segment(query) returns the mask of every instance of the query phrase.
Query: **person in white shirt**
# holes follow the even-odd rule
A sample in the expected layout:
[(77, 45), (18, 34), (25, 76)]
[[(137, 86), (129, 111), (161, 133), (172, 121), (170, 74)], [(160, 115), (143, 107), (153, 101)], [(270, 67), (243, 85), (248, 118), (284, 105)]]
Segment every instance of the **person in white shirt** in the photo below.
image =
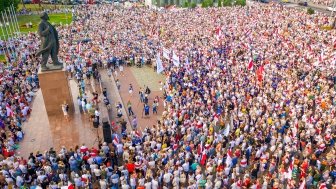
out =
[(99, 181), (100, 189), (107, 189), (107, 183), (105, 179), (100, 179)]
[(159, 184), (157, 180), (158, 180), (157, 177), (156, 179), (152, 179), (151, 183), (152, 185), (151, 184), (152, 188), (153, 189), (158, 189), (159, 188)]
[(146, 183), (144, 184), (145, 188), (146, 189), (151, 189), (152, 188), (152, 184), (150, 179), (146, 179)]
[(169, 187), (173, 186), (172, 185), (171, 181), (173, 177), (172, 173), (171, 173), (167, 171), (163, 176), (163, 181), (165, 186)]
[(97, 180), (101, 178), (101, 171), (98, 167), (93, 170), (94, 172), (94, 174)]
[(24, 181), (22, 177), (21, 176), (17, 176), (16, 179), (16, 186), (20, 188), (24, 183)]

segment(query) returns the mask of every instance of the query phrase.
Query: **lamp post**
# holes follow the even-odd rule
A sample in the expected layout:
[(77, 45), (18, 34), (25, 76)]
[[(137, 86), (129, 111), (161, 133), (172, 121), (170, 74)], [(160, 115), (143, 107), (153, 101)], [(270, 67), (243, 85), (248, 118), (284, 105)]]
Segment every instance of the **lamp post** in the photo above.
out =
[(332, 9), (331, 16), (334, 16), (334, 11), (336, 8), (336, 0), (334, 0), (333, 3)]

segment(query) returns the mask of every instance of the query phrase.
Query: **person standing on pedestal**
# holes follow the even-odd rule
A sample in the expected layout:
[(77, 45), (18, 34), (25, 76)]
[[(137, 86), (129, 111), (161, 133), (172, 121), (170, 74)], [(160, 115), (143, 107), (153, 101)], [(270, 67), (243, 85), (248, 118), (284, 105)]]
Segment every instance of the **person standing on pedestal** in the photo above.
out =
[(61, 106), (64, 116), (64, 119), (65, 117), (66, 121), (69, 121), (69, 117), (68, 113), (69, 109), (69, 106), (66, 102), (65, 100), (64, 102)]

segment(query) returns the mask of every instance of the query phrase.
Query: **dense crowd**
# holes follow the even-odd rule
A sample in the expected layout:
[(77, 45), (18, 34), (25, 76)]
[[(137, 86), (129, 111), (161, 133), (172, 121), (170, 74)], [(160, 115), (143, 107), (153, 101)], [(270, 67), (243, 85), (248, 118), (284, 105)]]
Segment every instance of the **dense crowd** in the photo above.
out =
[(24, 135), (21, 125), (25, 122), (31, 112), (30, 105), (34, 95), (34, 92), (39, 84), (37, 73), (38, 63), (37, 65), (33, 54), (37, 47), (35, 42), (37, 38), (35, 34), (29, 34), (29, 37), (23, 37), (7, 40), (9, 41), (1, 41), (0, 47), (9, 63), (1, 65), (0, 82), (0, 100), (1, 104), (0, 113), (0, 125), (1, 129), (0, 146), (1, 153), (6, 157), (13, 155), (15, 150), (18, 148), (18, 142), (22, 140)]
[(326, 6), (331, 7), (334, 5), (334, 0), (311, 0), (308, 2), (310, 2), (314, 4)]
[[(321, 26), (330, 25), (333, 19), (323, 14), (308, 15), (305, 11), (286, 8), (276, 4), (264, 5), (257, 4), (249, 7), (162, 10), (158, 11), (142, 7), (125, 8), (121, 6), (101, 5), (77, 7), (75, 11), (76, 19), (71, 26), (59, 28), (61, 41), (60, 59), (66, 62), (69, 74), (78, 79), (80, 91), (85, 94), (83, 77), (100, 77), (91, 70), (100, 65), (107, 67), (110, 73), (122, 74), (121, 65), (149, 62), (156, 64), (162, 60), (166, 77), (164, 85), (164, 111), (161, 119), (154, 125), (139, 125), (122, 137), (114, 134), (113, 145), (104, 144), (98, 148), (88, 148), (84, 144), (73, 149), (49, 150), (44, 153), (31, 154), (27, 160), (2, 153), (0, 183), (3, 188), (13, 185), (17, 187), (34, 186), (45, 188), (59, 188), (63, 186), (86, 188), (219, 188), (336, 188), (335, 128), (336, 40), (335, 30), (322, 30)], [(31, 34), (26, 40), (19, 40), (15, 48), (29, 58), (22, 56), (22, 63), (2, 74), (18, 85), (3, 83), (2, 108), (5, 131), (12, 131), (7, 135), (2, 135), (2, 146), (9, 150), (19, 138), (20, 126), (26, 115), (22, 111), (29, 106), (34, 85), (17, 78), (28, 78), (36, 72), (36, 65), (30, 63), (29, 50), (24, 47), (36, 38)], [(122, 120), (123, 129), (126, 123)]]

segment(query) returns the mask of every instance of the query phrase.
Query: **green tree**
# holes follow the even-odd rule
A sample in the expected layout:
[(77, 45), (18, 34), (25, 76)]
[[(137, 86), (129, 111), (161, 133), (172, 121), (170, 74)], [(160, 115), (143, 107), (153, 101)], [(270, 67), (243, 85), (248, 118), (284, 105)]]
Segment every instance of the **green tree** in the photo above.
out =
[(245, 6), (246, 4), (246, 0), (236, 0), (236, 4), (235, 5)]
[(204, 0), (202, 3), (202, 7), (205, 7), (203, 8), (208, 7), (212, 7), (214, 2), (212, 1), (214, 0)]
[(231, 1), (233, 0), (223, 0), (222, 5), (223, 6), (231, 6)]
[(11, 6), (13, 4), (14, 4), (14, 8), (17, 10), (19, 2), (21, 1), (19, 0), (0, 0), (0, 11), (8, 10), (6, 9)]
[(307, 11), (307, 13), (311, 15), (315, 13), (315, 10), (311, 8), (308, 8)]
[(218, 7), (222, 7), (222, 0), (218, 0)]

